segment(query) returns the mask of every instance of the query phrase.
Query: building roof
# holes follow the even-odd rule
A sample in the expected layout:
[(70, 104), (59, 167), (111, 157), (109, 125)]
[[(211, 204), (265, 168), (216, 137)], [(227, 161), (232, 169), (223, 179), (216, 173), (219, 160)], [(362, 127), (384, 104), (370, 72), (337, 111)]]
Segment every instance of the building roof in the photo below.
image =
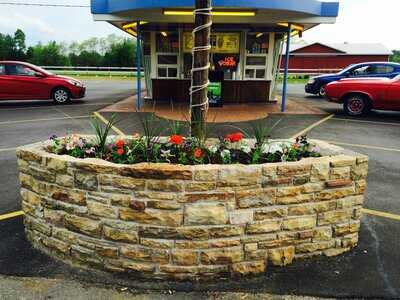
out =
[[(295, 51), (300, 54), (302, 49), (315, 45), (319, 45), (327, 48), (337, 50), (338, 54), (347, 55), (390, 55), (394, 54), (384, 45), (379, 43), (318, 43), (307, 43), (303, 41), (291, 44), (290, 53)], [(287, 53), (284, 46), (283, 54)]]

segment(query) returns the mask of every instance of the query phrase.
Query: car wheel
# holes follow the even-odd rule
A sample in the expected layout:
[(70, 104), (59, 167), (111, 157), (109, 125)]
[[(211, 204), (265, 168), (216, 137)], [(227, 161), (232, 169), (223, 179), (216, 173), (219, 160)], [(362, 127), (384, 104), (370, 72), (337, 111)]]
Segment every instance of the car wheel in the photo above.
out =
[(347, 98), (344, 103), (344, 111), (345, 111), (347, 115), (354, 116), (360, 116), (368, 113), (371, 109), (370, 103), (369, 102), (367, 98), (361, 95), (352, 95)]
[(65, 88), (60, 87), (53, 90), (52, 97), (56, 104), (64, 104), (69, 102), (71, 97), (70, 96), (70, 92)]
[(324, 85), (320, 87), (318, 94), (320, 97), (324, 97), (326, 96), (326, 92), (325, 89), (326, 85)]

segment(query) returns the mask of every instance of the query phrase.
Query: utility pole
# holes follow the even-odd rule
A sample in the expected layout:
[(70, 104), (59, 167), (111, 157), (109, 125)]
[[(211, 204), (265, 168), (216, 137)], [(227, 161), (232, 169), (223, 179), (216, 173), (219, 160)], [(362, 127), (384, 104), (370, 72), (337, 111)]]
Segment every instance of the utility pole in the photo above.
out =
[(190, 93), (191, 97), (190, 101), (191, 129), (191, 136), (197, 137), (199, 138), (204, 136), (205, 132), (205, 126), (208, 107), (208, 84), (210, 61), (210, 49), (211, 51), (210, 38), (212, 21), (211, 10), (211, 0), (195, 0), (195, 9), (194, 11), (195, 25), (193, 41), (193, 53), (192, 57), (193, 61), (191, 79), (191, 86)]

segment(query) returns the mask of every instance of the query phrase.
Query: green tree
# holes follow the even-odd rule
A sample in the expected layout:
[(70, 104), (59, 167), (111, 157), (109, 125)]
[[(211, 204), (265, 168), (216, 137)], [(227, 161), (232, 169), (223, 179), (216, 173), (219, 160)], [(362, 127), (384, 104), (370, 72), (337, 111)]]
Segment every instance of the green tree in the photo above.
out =
[(14, 34), (14, 59), (19, 60), (24, 60), (26, 57), (26, 44), (25, 40), (26, 38), (25, 34), (22, 30), (18, 29), (17, 30)]
[(393, 51), (393, 55), (391, 55), (390, 60), (391, 62), (395, 62), (400, 63), (400, 50), (393, 50), (392, 53)]

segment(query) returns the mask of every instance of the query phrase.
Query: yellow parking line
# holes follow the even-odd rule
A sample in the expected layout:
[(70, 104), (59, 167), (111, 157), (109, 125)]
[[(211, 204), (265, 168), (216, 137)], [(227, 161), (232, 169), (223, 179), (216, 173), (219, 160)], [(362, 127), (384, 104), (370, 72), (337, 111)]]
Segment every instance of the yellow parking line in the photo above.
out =
[(0, 215), (0, 221), (1, 221), (17, 217), (25, 214), (24, 213), (24, 212), (20, 210), (21, 211), (16, 211), (2, 215)]
[(400, 152), (400, 149), (383, 147), (367, 145), (359, 144), (346, 143), (342, 142), (332, 141), (326, 141), (325, 139), (325, 142), (337, 145), (344, 146), (348, 146), (362, 148), (370, 149), (387, 151), (396, 152)]
[(385, 125), (400, 126), (400, 123), (386, 122), (378, 122), (366, 120), (347, 119), (345, 119), (347, 118), (334, 118), (331, 120), (339, 121), (352, 122), (359, 123), (363, 123), (379, 125)]
[(4, 152), (17, 150), (16, 149), (16, 147), (12, 148), (6, 148), (0, 149), (0, 152)]
[[(7, 125), (24, 123), (37, 122), (50, 121), (54, 121), (61, 120), (70, 119), (70, 117), (59, 117), (55, 118), (48, 118), (30, 119), (14, 121), (10, 121), (0, 122), (0, 126), (3, 125)], [(75, 116), (77, 117), (72, 117), (75, 119), (89, 118), (89, 116)]]
[[(109, 123), (109, 121), (99, 113), (98, 112), (94, 112), (94, 115), (104, 123), (107, 124)], [(110, 127), (118, 134), (124, 136), (125, 136), (125, 133), (119, 129), (115, 126)]]
[(291, 137), (292, 138), (296, 138), (306, 134), (308, 132), (314, 128), (320, 125), (325, 122), (334, 117), (334, 114), (333, 114), (328, 115), (328, 116), (309, 126), (304, 129)]
[(382, 217), (395, 220), (400, 221), (400, 215), (393, 214), (385, 212), (378, 211), (364, 208), (362, 210), (365, 214), (369, 214), (370, 215)]

